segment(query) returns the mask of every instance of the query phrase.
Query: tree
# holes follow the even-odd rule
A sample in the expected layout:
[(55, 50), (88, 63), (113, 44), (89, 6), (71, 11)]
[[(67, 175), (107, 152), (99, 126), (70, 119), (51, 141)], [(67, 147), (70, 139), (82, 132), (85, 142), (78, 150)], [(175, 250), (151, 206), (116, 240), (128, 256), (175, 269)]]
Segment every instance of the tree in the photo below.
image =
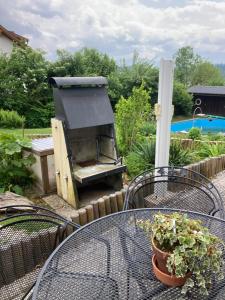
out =
[(186, 87), (183, 84), (176, 81), (174, 83), (173, 96), (174, 114), (177, 115), (190, 115), (191, 113), (193, 104), (192, 97), (187, 91)]
[(142, 83), (140, 87), (134, 87), (131, 95), (126, 99), (122, 96), (116, 106), (116, 122), (117, 140), (119, 148), (122, 154), (126, 154), (131, 148), (134, 143), (138, 141), (138, 135), (144, 123), (148, 121), (150, 118), (151, 107), (149, 103), (150, 99), (149, 92), (145, 90), (144, 83)]
[(8, 110), (14, 110), (26, 117), (26, 126), (33, 127), (42, 127), (49, 126), (51, 116), (53, 116), (54, 112), (51, 94), (51, 90), (49, 89), (47, 81), (48, 63), (45, 59), (42, 51), (34, 50), (27, 46), (22, 47), (15, 46), (10, 56), (0, 55), (0, 90), (1, 108)]
[(189, 46), (185, 47), (183, 47), (178, 50), (175, 55), (175, 79), (179, 82), (183, 84), (187, 87), (191, 85), (193, 73), (198, 65), (202, 61), (200, 56), (199, 55), (194, 53), (193, 48)]
[(106, 54), (101, 54), (98, 50), (90, 48), (83, 48), (83, 49), (74, 53), (71, 53), (65, 50), (57, 50), (57, 58), (56, 62), (52, 63), (50, 70), (50, 74), (48, 75), (55, 76), (103, 76), (107, 77), (111, 72), (115, 71), (116, 67), (115, 61)]
[(205, 61), (198, 65), (194, 71), (192, 79), (192, 85), (200, 85), (217, 86), (224, 85), (225, 81), (223, 76), (219, 68), (209, 62)]
[(128, 98), (132, 93), (133, 87), (139, 87), (143, 83), (146, 90), (151, 91), (151, 99), (152, 103), (156, 102), (157, 97), (158, 83), (158, 69), (151, 64), (151, 63), (144, 59), (140, 59), (135, 52), (133, 62), (131, 66), (127, 66), (124, 62), (122, 66), (117, 67), (115, 71), (110, 74), (108, 78), (109, 82), (109, 87), (108, 89), (110, 98), (113, 106), (118, 102), (121, 96)]

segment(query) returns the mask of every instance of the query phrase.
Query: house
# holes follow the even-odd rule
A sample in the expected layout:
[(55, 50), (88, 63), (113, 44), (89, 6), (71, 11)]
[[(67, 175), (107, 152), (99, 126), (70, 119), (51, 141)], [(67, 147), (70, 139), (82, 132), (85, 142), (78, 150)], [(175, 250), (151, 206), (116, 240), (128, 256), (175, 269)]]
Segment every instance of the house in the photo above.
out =
[(189, 93), (193, 94), (194, 106), (194, 108), (199, 107), (198, 113), (201, 113), (210, 115), (221, 116), (225, 117), (225, 86), (204, 86), (196, 85), (198, 86), (193, 86), (188, 89)]
[(28, 39), (20, 35), (19, 35), (12, 31), (7, 30), (6, 28), (1, 25), (0, 26), (0, 52), (8, 54), (10, 54), (12, 50), (14, 42), (15, 43), (23, 43), (27, 44), (28, 43)]

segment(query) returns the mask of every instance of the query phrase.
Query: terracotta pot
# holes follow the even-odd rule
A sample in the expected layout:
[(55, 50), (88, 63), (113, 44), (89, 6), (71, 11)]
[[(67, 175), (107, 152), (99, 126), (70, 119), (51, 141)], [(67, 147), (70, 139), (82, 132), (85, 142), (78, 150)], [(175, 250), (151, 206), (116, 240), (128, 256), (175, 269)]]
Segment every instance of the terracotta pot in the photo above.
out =
[(152, 239), (152, 245), (153, 253), (155, 254), (157, 262), (158, 269), (162, 271), (163, 273), (170, 274), (166, 266), (167, 262), (167, 260), (170, 254), (169, 252), (165, 252), (159, 249), (156, 245), (154, 239)]
[(163, 283), (164, 284), (171, 287), (183, 286), (188, 278), (191, 276), (191, 272), (187, 273), (185, 277), (177, 277), (174, 275), (167, 274), (163, 272), (160, 270), (159, 269), (157, 264), (156, 255), (153, 255), (152, 257), (152, 261), (153, 271), (157, 279)]

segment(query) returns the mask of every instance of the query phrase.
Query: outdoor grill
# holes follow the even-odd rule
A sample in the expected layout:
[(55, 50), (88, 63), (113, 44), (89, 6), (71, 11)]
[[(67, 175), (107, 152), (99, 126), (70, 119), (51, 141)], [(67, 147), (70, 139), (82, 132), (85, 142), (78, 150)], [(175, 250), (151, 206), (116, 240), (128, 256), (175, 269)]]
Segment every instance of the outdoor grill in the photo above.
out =
[[(55, 109), (56, 117), (52, 123), (53, 130), (54, 148), (56, 159), (58, 166), (56, 173), (60, 178), (61, 186), (66, 179), (67, 185), (71, 177), (74, 193), (75, 202), (79, 200), (79, 188), (94, 183), (104, 182), (117, 190), (122, 187), (122, 173), (125, 169), (121, 159), (118, 155), (116, 144), (114, 125), (114, 115), (107, 92), (107, 80), (103, 77), (55, 77), (50, 79), (50, 83), (53, 87), (53, 93), (55, 104)], [(62, 179), (62, 169), (65, 168), (67, 158), (71, 175), (64, 174)], [(66, 149), (62, 149), (63, 145), (60, 145), (64, 139)], [(66, 158), (61, 158), (65, 154), (61, 152), (66, 152)], [(59, 132), (60, 126), (62, 126), (62, 133)], [(68, 192), (63, 198), (68, 198)]]

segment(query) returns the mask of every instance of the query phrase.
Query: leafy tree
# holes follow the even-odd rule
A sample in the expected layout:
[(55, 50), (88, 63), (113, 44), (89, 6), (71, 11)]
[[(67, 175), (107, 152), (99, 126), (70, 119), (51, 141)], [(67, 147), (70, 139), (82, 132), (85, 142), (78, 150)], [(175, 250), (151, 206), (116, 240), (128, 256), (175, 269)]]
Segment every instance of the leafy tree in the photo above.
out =
[(198, 85), (198, 84), (202, 85), (217, 86), (224, 85), (225, 81), (225, 80), (219, 68), (209, 62), (205, 61), (198, 64), (193, 73), (192, 81), (192, 85)]
[(193, 104), (192, 100), (192, 96), (188, 93), (186, 88), (183, 84), (176, 81), (174, 83), (173, 95), (174, 113), (176, 115), (187, 115), (191, 114)]
[(225, 78), (225, 64), (217, 64), (215, 65), (221, 72), (223, 77)]
[(115, 71), (116, 67), (115, 61), (106, 54), (101, 54), (98, 50), (90, 48), (83, 48), (83, 49), (74, 53), (71, 53), (65, 50), (57, 50), (57, 58), (56, 62), (52, 63), (50, 67), (49, 75), (52, 76), (103, 76), (107, 77), (111, 72)]
[(53, 107), (51, 93), (47, 83), (47, 79), (48, 63), (45, 59), (42, 51), (34, 50), (27, 46), (22, 47), (15, 46), (10, 56), (0, 55), (0, 90), (1, 108), (8, 110), (15, 110), (21, 115), (25, 116), (26, 120), (26, 126), (31, 127), (44, 127), (49, 126), (50, 119), (54, 112)]
[(182, 83), (187, 87), (191, 85), (192, 83), (192, 79), (193, 73), (195, 70), (197, 66), (201, 61), (201, 57), (197, 54), (195, 54), (192, 47), (188, 46), (180, 48), (176, 53), (175, 56), (175, 79), (181, 83)]
[(151, 90), (151, 99), (152, 103), (156, 102), (157, 97), (158, 85), (158, 69), (151, 64), (151, 63), (146, 60), (139, 58), (137, 54), (134, 54), (133, 62), (131, 66), (128, 66), (124, 63), (120, 66), (113, 72), (108, 76), (109, 82), (109, 95), (114, 107), (121, 97), (128, 98), (132, 93), (133, 87), (139, 87), (143, 83), (146, 90)]
[(119, 148), (122, 154), (126, 154), (130, 150), (134, 143), (138, 141), (140, 130), (145, 122), (146, 122), (150, 119), (151, 107), (149, 103), (150, 98), (149, 93), (144, 87), (144, 83), (142, 83), (140, 87), (134, 87), (131, 95), (127, 99), (122, 96), (116, 106), (116, 120), (117, 140)]

